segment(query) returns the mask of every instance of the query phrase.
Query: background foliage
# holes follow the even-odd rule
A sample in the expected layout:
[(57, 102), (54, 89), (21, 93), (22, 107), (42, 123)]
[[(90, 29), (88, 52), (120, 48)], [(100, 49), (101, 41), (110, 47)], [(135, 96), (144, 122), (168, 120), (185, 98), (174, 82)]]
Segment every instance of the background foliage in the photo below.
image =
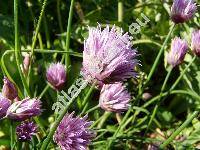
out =
[[(87, 34), (87, 26), (97, 26), (97, 22), (104, 26), (107, 24), (114, 24), (121, 27), (127, 32), (131, 23), (136, 22), (137, 18), (141, 19), (141, 13), (143, 13), (151, 20), (146, 26), (141, 28), (141, 32), (134, 36), (133, 47), (138, 49), (139, 57), (142, 66), (137, 68), (141, 77), (136, 80), (129, 80), (128, 88), (134, 98), (137, 94), (139, 89), (139, 85), (143, 84), (161, 46), (168, 32), (172, 22), (170, 21), (169, 14), (172, 1), (166, 0), (124, 0), (124, 5), (123, 22), (118, 22), (117, 7), (117, 0), (84, 0), (82, 1), (75, 1), (74, 11), (72, 23), (72, 27), (70, 47), (70, 51), (75, 52), (82, 53), (83, 49), (83, 41)], [(156, 120), (151, 127), (146, 137), (142, 136), (146, 128), (154, 107), (153, 103), (147, 107), (142, 107), (148, 100), (141, 99), (135, 108), (141, 111), (136, 117), (135, 121), (129, 124), (123, 134), (129, 135), (128, 140), (116, 140), (113, 148), (124, 149), (134, 149), (142, 146), (145, 150), (151, 144), (158, 144), (168, 138), (187, 118), (193, 111), (199, 107), (200, 98), (196, 98), (183, 94), (173, 94), (169, 96), (162, 103), (156, 115)], [(47, 5), (40, 30), (36, 47), (38, 49), (64, 50), (68, 16), (70, 1), (66, 0), (48, 0)], [(0, 47), (1, 63), (4, 63), (10, 75), (23, 92), (23, 87), (17, 69), (14, 57), (14, 52), (4, 55), (7, 50), (14, 49), (14, 36), (13, 13), (13, 1), (0, 0)], [(19, 15), (20, 41), (22, 49), (30, 49), (32, 43), (32, 39), (41, 9), (42, 4), (42, 0), (29, 0), (23, 1), (21, 0), (19, 6)], [(32, 67), (30, 84), (31, 94), (38, 97), (43, 91), (47, 85), (45, 75), (48, 64), (52, 62), (61, 61), (62, 55), (57, 53), (53, 54), (47, 54), (35, 53), (34, 63)], [(192, 123), (186, 128), (181, 133), (171, 145), (170, 148), (177, 149), (193, 149), (200, 146), (200, 123), (199, 119), (194, 119)], [(198, 94), (200, 93), (200, 60), (197, 59), (176, 88), (177, 90), (194, 91)], [(43, 112), (39, 118), (46, 130), (53, 121), (51, 106), (56, 100), (56, 93), (53, 89), (49, 88), (42, 94)], [(100, 136), (95, 139), (90, 149), (104, 149), (106, 143), (106, 139), (111, 136), (116, 129), (118, 124), (114, 114), (112, 114), (103, 126), (103, 129), (98, 131)], [(153, 77), (145, 91), (151, 94), (153, 97), (158, 95), (167, 72), (167, 67), (163, 55)], [(197, 12), (195, 17), (192, 21), (176, 26), (176, 27), (171, 37), (179, 36), (190, 41), (191, 32), (195, 29), (200, 28), (200, 23), (199, 12)], [(66, 90), (79, 76), (82, 60), (81, 55), (77, 56), (71, 56), (72, 63), (69, 69), (70, 73), (67, 80)], [(9, 147), (10, 136), (9, 131), (9, 120), (0, 121), (0, 144)], [(166, 88), (169, 89), (186, 65), (192, 59), (192, 55), (191, 51), (186, 57), (185, 61), (181, 66), (174, 69)], [(76, 102), (70, 111), (76, 110), (77, 115), (83, 107), (82, 102), (89, 88), (86, 88), (79, 96)], [(89, 109), (98, 104), (99, 91), (97, 89), (90, 98)], [(103, 115), (104, 110), (98, 109), (89, 114), (91, 120), (95, 121)], [(3, 71), (0, 74), (0, 84), (2, 88)], [(165, 50), (166, 52), (170, 47), (170, 40)], [(133, 109), (132, 116), (136, 110)], [(199, 0), (196, 2), (200, 4)], [(146, 144), (141, 145), (142, 142)]]

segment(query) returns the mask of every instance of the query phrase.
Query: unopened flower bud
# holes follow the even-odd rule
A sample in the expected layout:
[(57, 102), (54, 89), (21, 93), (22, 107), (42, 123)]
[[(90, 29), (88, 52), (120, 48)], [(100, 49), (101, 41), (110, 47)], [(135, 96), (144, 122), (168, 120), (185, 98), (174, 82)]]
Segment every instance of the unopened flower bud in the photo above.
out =
[(23, 61), (24, 68), (22, 69), (24, 69), (24, 73), (27, 74), (29, 69), (30, 61), (30, 55), (28, 54), (26, 54)]
[(198, 31), (195, 31), (192, 33), (191, 46), (193, 52), (199, 57), (200, 57), (200, 30), (196, 30)]
[(60, 63), (54, 63), (52, 64), (51, 64), (47, 70), (46, 75), (46, 77), (48, 81), (55, 89), (60, 91), (63, 88), (66, 81), (66, 71), (65, 66)]
[(194, 15), (197, 9), (196, 2), (195, 4), (194, 0), (174, 0), (173, 4), (171, 8), (171, 18), (174, 23), (176, 23), (176, 24), (185, 22), (191, 19)]
[(6, 116), (6, 113), (11, 104), (11, 101), (10, 100), (6, 98), (1, 95), (0, 96), (0, 119), (1, 119)]
[(176, 38), (173, 39), (171, 45), (171, 49), (168, 53), (167, 56), (167, 60), (168, 64), (169, 64), (173, 67), (174, 67), (182, 63), (186, 54), (186, 53), (188, 49), (188, 45), (186, 41), (176, 37)]
[(17, 90), (14, 84), (6, 77), (4, 77), (3, 82), (4, 80), (4, 84), (2, 90), (2, 95), (6, 98), (11, 99), (9, 100), (14, 100), (18, 95)]
[(151, 94), (146, 92), (147, 93), (143, 93), (142, 98), (143, 100), (147, 100), (151, 98), (153, 96)]

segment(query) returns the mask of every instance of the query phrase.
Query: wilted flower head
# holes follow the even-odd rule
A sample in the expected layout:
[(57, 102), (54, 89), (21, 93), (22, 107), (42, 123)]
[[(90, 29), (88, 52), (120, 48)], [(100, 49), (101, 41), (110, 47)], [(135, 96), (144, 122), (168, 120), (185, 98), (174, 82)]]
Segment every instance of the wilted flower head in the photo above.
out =
[(188, 45), (186, 41), (181, 39), (177, 37), (173, 39), (171, 45), (171, 49), (168, 53), (167, 56), (167, 60), (168, 64), (172, 65), (172, 67), (174, 67), (178, 65), (183, 61), (187, 51), (188, 47)]
[(54, 135), (54, 140), (59, 146), (62, 150), (86, 150), (88, 145), (92, 139), (93, 137), (94, 139), (95, 135), (93, 131), (89, 129), (89, 126), (93, 123), (87, 121), (87, 116), (82, 117), (84, 118), (77, 117), (73, 117), (73, 113), (69, 114), (67, 114), (63, 119), (59, 125)]
[(192, 34), (192, 36), (191, 47), (193, 51), (196, 55), (200, 57), (200, 30), (196, 30), (198, 31), (194, 31)]
[(2, 119), (5, 115), (6, 117), (6, 113), (11, 104), (11, 101), (8, 99), (4, 97), (0, 94), (0, 119)]
[(66, 73), (65, 66), (60, 63), (52, 63), (49, 67), (46, 73), (46, 77), (49, 83), (57, 90), (61, 90), (63, 87), (66, 81)]
[(7, 112), (7, 117), (14, 120), (18, 121), (22, 121), (27, 119), (31, 117), (40, 115), (41, 111), (41, 101), (37, 99), (35, 99), (25, 98), (24, 100), (15, 102), (10, 106)]
[(2, 90), (2, 95), (6, 98), (11, 99), (9, 100), (14, 100), (18, 95), (17, 89), (16, 88), (14, 84), (6, 77), (4, 77), (3, 82), (4, 80), (4, 84)]
[(131, 97), (127, 90), (125, 88), (122, 83), (117, 83), (113, 84), (107, 84), (103, 85), (103, 87), (101, 91), (99, 100), (99, 104), (101, 108), (107, 111), (116, 112), (121, 112), (127, 110), (130, 105), (129, 104)]
[(131, 38), (128, 34), (128, 33), (123, 34), (122, 29), (119, 33), (114, 25), (110, 30), (108, 25), (104, 30), (102, 30), (100, 25), (96, 28), (90, 28), (89, 26), (89, 34), (88, 38), (84, 41), (83, 62), (83, 65), (82, 70), (84, 78), (89, 81), (91, 78), (97, 80), (100, 87), (105, 83), (109, 83), (113, 82), (122, 81), (128, 78), (135, 77), (136, 75), (135, 71), (134, 69), (138, 62), (135, 58), (137, 55), (135, 50), (130, 47), (132, 47), (130, 39)]
[(29, 121), (31, 122), (27, 121), (22, 122), (19, 126), (17, 126), (16, 130), (17, 138), (21, 141), (30, 141), (33, 135), (35, 135), (37, 132), (37, 126), (33, 123), (35, 122)]
[(171, 18), (174, 23), (182, 23), (191, 19), (194, 15), (197, 9), (196, 2), (195, 4), (194, 0), (174, 0), (173, 4), (171, 8)]

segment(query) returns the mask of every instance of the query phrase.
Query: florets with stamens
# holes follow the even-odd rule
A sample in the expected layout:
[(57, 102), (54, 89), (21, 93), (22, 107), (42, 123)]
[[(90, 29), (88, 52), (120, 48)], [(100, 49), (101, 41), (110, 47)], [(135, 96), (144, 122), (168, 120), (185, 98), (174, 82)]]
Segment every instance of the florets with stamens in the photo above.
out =
[(114, 25), (110, 30), (109, 26), (102, 30), (100, 24), (97, 28), (93, 28), (89, 27), (89, 34), (88, 38), (84, 41), (83, 62), (83, 66), (82, 69), (83, 75), (86, 80), (95, 81), (90, 78), (96, 79), (98, 83), (97, 83), (99, 87), (103, 87), (101, 86), (106, 83), (111, 83), (120, 81), (124, 81), (124, 80), (132, 77), (136, 77), (135, 67), (138, 63), (138, 60), (136, 60), (136, 50), (132, 49), (132, 45), (128, 33), (123, 34), (122, 30), (121, 28), (121, 32), (117, 31), (117, 29)]

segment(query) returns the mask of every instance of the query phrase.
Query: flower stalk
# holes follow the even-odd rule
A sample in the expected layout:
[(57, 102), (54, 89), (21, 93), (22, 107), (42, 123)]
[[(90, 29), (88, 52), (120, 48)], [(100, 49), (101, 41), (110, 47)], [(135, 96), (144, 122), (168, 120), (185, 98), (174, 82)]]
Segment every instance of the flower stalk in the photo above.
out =
[(160, 149), (164, 149), (169, 143), (170, 145), (171, 140), (172, 142), (174, 138), (175, 139), (176, 136), (185, 128), (190, 124), (195, 117), (197, 117), (197, 116), (199, 113), (199, 111), (194, 111), (192, 114), (180, 127), (174, 132), (173, 133), (164, 143), (160, 145)]
[[(70, 8), (69, 13), (68, 22), (67, 29), (66, 40), (66, 44), (65, 51), (68, 52), (69, 50), (70, 41), (71, 29), (72, 20), (73, 12), (74, 0), (71, 0)], [(70, 60), (69, 53), (66, 53), (65, 60), (66, 69), (68, 70), (68, 68), (70, 65)]]
[(21, 69), (20, 65), (23, 64), (22, 61), (21, 55), (21, 51), (19, 41), (19, 31), (18, 16), (18, 0), (14, 0), (14, 21), (15, 37), (15, 57), (17, 65), (18, 71), (20, 75), (25, 91), (28, 96), (30, 96), (31, 92), (30, 94), (30, 89), (29, 91), (28, 85), (24, 76)]
[(158, 53), (158, 54), (154, 62), (149, 74), (148, 75), (147, 79), (145, 83), (146, 86), (147, 84), (150, 80), (153, 74), (154, 73), (157, 66), (159, 62), (160, 58), (164, 51), (165, 47), (166, 46), (169, 39), (175, 27), (175, 25), (174, 23), (171, 27), (171, 28), (162, 46)]

